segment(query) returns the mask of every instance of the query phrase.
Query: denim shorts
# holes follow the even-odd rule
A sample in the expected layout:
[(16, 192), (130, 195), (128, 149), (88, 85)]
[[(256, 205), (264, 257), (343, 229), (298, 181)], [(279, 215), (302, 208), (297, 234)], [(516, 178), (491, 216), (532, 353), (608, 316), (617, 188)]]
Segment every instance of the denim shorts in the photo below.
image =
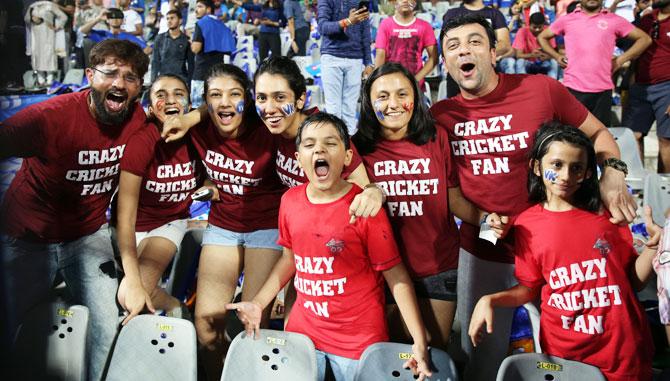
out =
[(181, 219), (169, 222), (161, 226), (149, 231), (135, 233), (136, 239), (136, 243), (138, 247), (142, 240), (146, 238), (159, 237), (164, 238), (172, 242), (178, 250), (181, 245), (181, 242), (187, 229), (187, 219)]
[(263, 229), (245, 233), (240, 233), (228, 230), (209, 224), (205, 230), (203, 236), (202, 245), (235, 246), (241, 246), (245, 248), (250, 248), (269, 249), (282, 251), (282, 247), (276, 243), (278, 239), (278, 229)]
[[(457, 301), (457, 270), (453, 269), (444, 272), (413, 280), (415, 291), (417, 298), (426, 299), (432, 299), (448, 301)], [(396, 303), (387, 286), (386, 288), (386, 296), (387, 304), (396, 304)]]

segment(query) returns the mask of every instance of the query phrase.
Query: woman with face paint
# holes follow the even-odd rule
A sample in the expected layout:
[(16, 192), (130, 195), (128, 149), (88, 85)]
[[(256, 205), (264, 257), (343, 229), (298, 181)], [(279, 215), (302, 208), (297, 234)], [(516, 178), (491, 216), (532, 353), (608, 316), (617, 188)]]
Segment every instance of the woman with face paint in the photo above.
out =
[[(423, 318), (430, 337), (429, 345), (446, 350), (456, 307), (456, 285), (459, 244), (458, 231), (453, 214), (464, 220), (493, 230), (496, 237), (505, 235), (507, 218), (479, 210), (463, 197), (450, 161), (450, 149), (446, 132), (435, 127), (413, 75), (400, 64), (386, 63), (374, 71), (366, 82), (361, 94), (362, 108), (357, 132), (353, 140), (373, 181), (383, 188), (388, 199), (386, 204), (401, 254), (413, 279)], [(409, 339), (394, 302), (389, 300), (388, 312), (389, 328), (392, 339), (404, 341)]]
[[(190, 138), (202, 160), (209, 178), (218, 188), (220, 201), (212, 203), (208, 220), (209, 224), (204, 233), (199, 264), (195, 322), (198, 339), (203, 348), (207, 376), (212, 379), (220, 377), (225, 349), (225, 305), (233, 300), (240, 272), (244, 270), (244, 282), (242, 290), (242, 301), (251, 300), (263, 284), (275, 263), (281, 255), (281, 247), (277, 245), (278, 233), (277, 227), (279, 202), (284, 189), (275, 172), (276, 140), (263, 125), (256, 112), (251, 93), (251, 84), (245, 73), (237, 66), (226, 64), (218, 64), (211, 67), (204, 85), (208, 117), (190, 130)], [(267, 322), (269, 315), (269, 308), (262, 319)]]
[(172, 75), (163, 75), (156, 79), (150, 88), (150, 117), (154, 122), (132, 138), (126, 147), (120, 166), (121, 171), (117, 203), (113, 210), (112, 224), (116, 223), (118, 243), (125, 275), (119, 287), (118, 298), (121, 305), (128, 313), (123, 325), (146, 308), (151, 311), (163, 310), (170, 316), (182, 317), (181, 303), (158, 286), (158, 281), (179, 247), (186, 231), (191, 201), (190, 195), (196, 188), (202, 173), (197, 154), (191, 144), (185, 141), (166, 143), (160, 139), (160, 129), (164, 121), (171, 115), (180, 115), (190, 108), (188, 88), (182, 78)]

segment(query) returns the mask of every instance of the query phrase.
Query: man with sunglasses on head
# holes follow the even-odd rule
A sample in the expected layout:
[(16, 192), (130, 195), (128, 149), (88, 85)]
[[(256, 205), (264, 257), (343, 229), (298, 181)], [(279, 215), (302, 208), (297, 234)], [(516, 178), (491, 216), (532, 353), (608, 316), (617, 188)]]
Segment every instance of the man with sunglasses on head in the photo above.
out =
[(644, 150), (643, 142), (644, 137), (649, 131), (654, 121), (656, 121), (659, 147), (658, 165), (657, 169), (658, 173), (670, 173), (670, 0), (654, 0), (652, 5), (653, 11), (640, 19), (638, 27), (650, 36), (653, 44), (638, 58), (635, 80), (635, 84), (631, 85), (629, 92), (629, 101), (624, 112), (624, 124), (633, 130), (637, 139), (642, 154)]
[(48, 300), (56, 274), (60, 274), (67, 285), (72, 303), (84, 305), (89, 308), (89, 332), (87, 336), (88, 380), (100, 380), (118, 325), (119, 312), (115, 300), (118, 284), (110, 234), (107, 226), (106, 211), (119, 180), (119, 163), (131, 136), (144, 130), (146, 117), (137, 99), (142, 87), (142, 78), (148, 69), (148, 58), (137, 45), (125, 40), (108, 39), (93, 47), (86, 75), (91, 88), (82, 92), (61, 95), (28, 107), (0, 123), (0, 159), (12, 156), (24, 158), (22, 165), (5, 194), (0, 211), (0, 251), (4, 273), (0, 275), (3, 283), (8, 338), (12, 336), (17, 327), (33, 307)]

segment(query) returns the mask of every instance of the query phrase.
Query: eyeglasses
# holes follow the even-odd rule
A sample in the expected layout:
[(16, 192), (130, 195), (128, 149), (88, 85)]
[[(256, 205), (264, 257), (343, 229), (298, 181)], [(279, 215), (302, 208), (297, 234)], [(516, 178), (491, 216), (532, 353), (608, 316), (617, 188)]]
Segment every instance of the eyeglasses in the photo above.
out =
[[(100, 73), (104, 76), (107, 81), (113, 81), (117, 79), (121, 76), (118, 70), (108, 71), (104, 71), (93, 67), (92, 69)], [(135, 84), (139, 83), (139, 77), (133, 74), (127, 74), (122, 76), (122, 79), (126, 82), (131, 84)]]
[(660, 25), (659, 20), (655, 20), (653, 24), (651, 37), (655, 40), (659, 38), (660, 32)]

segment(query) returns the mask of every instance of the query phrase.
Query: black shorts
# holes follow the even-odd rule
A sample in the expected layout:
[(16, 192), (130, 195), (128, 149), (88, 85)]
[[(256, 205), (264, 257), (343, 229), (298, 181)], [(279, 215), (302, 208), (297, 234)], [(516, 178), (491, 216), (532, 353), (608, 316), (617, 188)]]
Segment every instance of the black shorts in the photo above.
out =
[[(457, 297), (457, 269), (453, 269), (444, 272), (413, 280), (413, 283), (417, 297), (421, 299), (432, 299), (448, 301), (456, 301)], [(389, 288), (385, 286), (386, 292), (386, 304), (396, 304), (395, 300), (392, 295)]]

